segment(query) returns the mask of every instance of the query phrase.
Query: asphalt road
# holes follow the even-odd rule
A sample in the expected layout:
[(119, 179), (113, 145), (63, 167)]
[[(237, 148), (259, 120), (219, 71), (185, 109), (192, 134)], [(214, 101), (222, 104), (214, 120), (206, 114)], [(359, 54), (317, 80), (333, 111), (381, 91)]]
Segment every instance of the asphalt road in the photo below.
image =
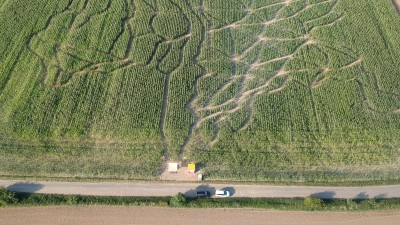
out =
[(17, 192), (42, 193), (53, 194), (71, 194), (88, 195), (111, 196), (172, 196), (179, 192), (185, 193), (186, 196), (195, 196), (196, 190), (207, 190), (214, 194), (215, 190), (222, 189), (230, 191), (233, 197), (261, 197), (272, 198), (283, 197), (287, 198), (313, 196), (323, 198), (352, 198), (356, 199), (400, 197), (400, 185), (357, 187), (328, 187), (306, 186), (268, 186), (264, 185), (210, 184), (210, 185), (198, 183), (165, 183), (147, 182), (125, 183), (102, 183), (70, 182), (36, 182), (9, 180), (0, 180), (0, 185), (10, 190)]

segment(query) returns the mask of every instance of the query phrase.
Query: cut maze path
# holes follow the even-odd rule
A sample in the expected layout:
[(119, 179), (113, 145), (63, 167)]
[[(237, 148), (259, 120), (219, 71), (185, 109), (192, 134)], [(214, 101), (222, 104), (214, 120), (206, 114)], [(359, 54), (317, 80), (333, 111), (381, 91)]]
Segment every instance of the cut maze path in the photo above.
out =
[[(246, 128), (251, 120), (254, 98), (259, 95), (266, 95), (276, 93), (285, 89), (287, 85), (294, 77), (292, 73), (307, 71), (312, 72), (316, 72), (308, 68), (291, 70), (289, 71), (285, 70), (286, 64), (292, 60), (302, 60), (295, 54), (302, 48), (311, 46), (319, 51), (324, 57), (324, 62), (316, 73), (317, 78), (306, 85), (311, 95), (313, 90), (319, 87), (326, 81), (330, 79), (329, 72), (351, 69), (364, 65), (364, 61), (357, 55), (350, 55), (346, 52), (342, 52), (342, 46), (328, 46), (327, 40), (314, 40), (310, 33), (318, 28), (330, 27), (340, 22), (344, 18), (341, 14), (334, 12), (339, 1), (333, 0), (327, 0), (316, 3), (306, 3), (300, 8), (294, 11), (291, 15), (283, 16), (279, 15), (287, 6), (296, 1), (284, 1), (255, 8), (251, 4), (245, 7), (245, 15), (240, 19), (221, 27), (213, 28), (206, 30), (209, 37), (208, 42), (212, 42), (211, 40), (216, 33), (226, 31), (230, 34), (231, 44), (231, 49), (230, 54), (224, 54), (221, 50), (215, 49), (231, 62), (232, 66), (232, 73), (225, 84), (221, 85), (208, 99), (207, 104), (193, 106), (197, 113), (206, 116), (199, 116), (193, 129), (201, 129), (200, 128), (202, 124), (210, 120), (214, 120), (214, 127), (219, 128), (219, 123), (230, 117), (239, 110), (245, 108), (248, 115), (238, 130), (240, 131)], [(291, 33), (297, 36), (292, 38), (282, 37), (268, 37), (265, 33), (269, 29), (273, 29), (276, 24), (290, 20), (296, 20), (303, 24), (303, 34)], [(241, 29), (248, 26), (258, 26), (262, 27), (256, 35), (256, 41), (239, 53), (234, 50), (237, 48), (235, 41), (232, 37), (232, 31)], [(330, 68), (331, 61), (326, 49), (328, 49), (339, 52), (350, 57), (354, 60), (339, 68)], [(246, 20), (257, 11), (271, 7), (272, 6), (283, 6), (274, 13), (274, 17), (267, 19), (259, 18), (260, 22), (250, 23)], [(272, 45), (267, 43), (272, 41), (276, 43), (294, 41), (303, 39), (303, 43), (299, 45), (290, 52), (286, 53), (281, 52)], [(274, 73), (273, 76), (268, 79), (255, 78), (254, 73), (266, 66), (272, 65), (275, 63), (283, 63)], [(323, 4), (330, 4), (324, 13), (308, 20), (303, 21), (299, 16), (307, 11)], [(224, 92), (235, 83), (240, 79), (240, 84), (236, 94), (232, 97), (220, 102), (218, 100), (219, 95)], [(260, 53), (264, 47), (277, 51), (279, 56), (266, 60), (261, 60)], [(260, 85), (246, 89), (246, 82), (256, 79), (259, 79)], [(237, 63), (247, 64), (247, 68), (244, 73), (237, 73), (236, 69)], [(214, 129), (217, 130), (208, 144), (211, 146), (218, 141), (218, 129)], [(278, 86), (272, 88), (272, 83), (275, 78), (280, 78), (284, 81)], [(246, 61), (250, 52), (257, 56), (249, 62)], [(322, 23), (314, 26), (309, 24), (319, 20), (326, 20)], [(282, 30), (290, 31), (287, 28), (283, 27)], [(389, 114), (398, 112), (397, 111), (387, 112)], [(368, 105), (367, 109), (372, 108)], [(317, 118), (316, 113), (313, 117)], [(334, 16), (330, 19), (325, 19)]]
[(400, 15), (400, 0), (392, 0), (396, 8)]
[[(311, 22), (329, 15), (333, 13), (338, 1), (328, 0), (321, 2), (303, 5), (300, 9), (288, 16), (280, 17), (280, 13), (293, 1), (284, 1), (256, 8), (251, 4), (245, 8), (245, 15), (240, 19), (224, 26), (217, 28), (211, 28), (207, 30), (208, 38), (207, 42), (212, 42), (214, 34), (225, 30), (228, 32), (231, 45), (229, 54), (221, 53), (231, 62), (232, 68), (232, 72), (226, 83), (219, 87), (218, 90), (209, 97), (206, 105), (195, 105), (196, 101), (190, 103), (195, 112), (196, 121), (190, 132), (195, 133), (201, 126), (206, 121), (217, 118), (213, 123), (216, 131), (213, 136), (209, 145), (211, 146), (218, 141), (219, 124), (244, 107), (246, 108), (247, 114), (246, 119), (238, 130), (244, 130), (251, 120), (254, 98), (259, 95), (276, 93), (285, 89), (286, 85), (291, 79), (290, 72), (298, 72), (296, 71), (285, 71), (285, 67), (286, 63), (295, 58), (296, 52), (301, 48), (307, 46), (315, 46), (319, 44), (310, 37), (309, 31), (292, 38), (284, 37), (269, 37), (265, 35), (266, 31), (279, 22), (297, 18), (302, 13), (318, 5), (329, 3), (330, 7), (325, 13), (308, 21), (303, 21), (303, 23)], [(232, 35), (232, 31), (247, 26), (252, 26), (257, 25), (261, 27), (260, 31), (256, 33), (256, 41), (242, 51), (238, 53), (235, 41)], [(262, 22), (254, 23), (247, 23), (247, 19), (251, 16), (259, 17), (254, 13), (262, 9), (271, 7), (273, 6), (281, 6), (281, 8), (275, 12), (273, 17), (268, 19), (259, 18)], [(255, 78), (254, 73), (258, 70), (262, 70), (264, 66), (272, 65), (276, 62), (282, 64), (269, 79), (265, 79)], [(298, 46), (288, 53), (284, 53), (275, 48), (273, 44), (266, 44), (271, 41), (276, 43), (294, 41), (303, 39), (303, 43)], [(223, 93), (237, 81), (239, 81), (239, 87), (236, 94), (222, 102), (215, 103), (219, 95)], [(261, 52), (265, 47), (277, 52), (278, 56), (271, 59), (265, 60), (261, 60)], [(236, 69), (237, 63), (242, 63), (246, 64), (246, 70), (239, 75)], [(259, 80), (261, 85), (248, 89), (247, 83), (255, 79)], [(279, 77), (285, 81), (277, 87), (272, 88), (272, 82)], [(330, 26), (341, 20), (340, 16), (327, 24), (323, 24), (316, 27)], [(255, 57), (247, 63), (247, 59), (250, 52), (255, 52)], [(211, 112), (204, 117), (199, 116), (203, 111)], [(226, 110), (225, 107), (229, 105), (233, 105), (232, 109)], [(316, 28), (312, 26), (311, 30)], [(217, 48), (213, 50), (219, 51)], [(195, 88), (197, 91), (197, 84)]]
[[(62, 124), (54, 131), (68, 134), (70, 124), (80, 124), (78, 117), (86, 118), (87, 111), (105, 110), (86, 120), (93, 121), (93, 133), (98, 137), (113, 132), (119, 122), (125, 120), (131, 124), (123, 135), (127, 140), (136, 136), (135, 124), (151, 124), (156, 140), (161, 138), (164, 150), (164, 161), (187, 159), (213, 167), (212, 158), (204, 158), (200, 148), (216, 150), (228, 139), (224, 131), (246, 135), (254, 128), (263, 126), (275, 132), (275, 126), (264, 126), (268, 121), (287, 121), (289, 117), (303, 121), (290, 126), (291, 132), (307, 128), (318, 131), (325, 124), (335, 124), (335, 115), (320, 123), (323, 112), (318, 112), (325, 103), (325, 94), (330, 85), (348, 81), (346, 89), (356, 92), (351, 100), (351, 109), (344, 108), (346, 117), (348, 110), (360, 110), (366, 114), (391, 116), (400, 113), (400, 109), (376, 104), (379, 100), (376, 96), (387, 96), (388, 102), (400, 98), (384, 87), (378, 86), (381, 80), (380, 74), (374, 74), (369, 71), (362, 71), (369, 57), (355, 54), (350, 46), (343, 48), (340, 40), (332, 42), (318, 31), (338, 29), (352, 19), (349, 14), (341, 10), (342, 0), (321, 0), (315, 1), (293, 0), (269, 1), (241, 1), (231, 0), (234, 17), (226, 17), (208, 1), (171, 0), (163, 1), (106, 0), (104, 4), (95, 11), (85, 10), (96, 1), (85, 0), (83, 6), (71, 3), (43, 20), (43, 30), (36, 30), (25, 44), (34, 59), (35, 68), (43, 67), (42, 82), (68, 105), (76, 105), (86, 93), (91, 94), (98, 90), (107, 89), (104, 106), (86, 110), (86, 104), (79, 105), (81, 114), (74, 116), (61, 108), (54, 107), (54, 125)], [(81, 42), (71, 42), (69, 38), (94, 26), (94, 22), (113, 12), (119, 11), (119, 17), (105, 26), (109, 31), (115, 25), (115, 34), (101, 45), (79, 48)], [(302, 110), (278, 110), (269, 106), (278, 102), (285, 104), (289, 103), (284, 97), (293, 90), (298, 92), (310, 108), (298, 113), (291, 113)], [(248, 150), (249, 164), (259, 159), (262, 166), (270, 166), (266, 162), (280, 151), (275, 151), (270, 154), (250, 145), (239, 145), (240, 150)], [(174, 17), (183, 16), (177, 22), (188, 29), (176, 29), (176, 36), (160, 32), (164, 26), (159, 20), (171, 24), (176, 20), (162, 17), (169, 13), (169, 8), (174, 8)], [(16, 121), (21, 122), (21, 127), (32, 126), (34, 131), (41, 132), (42, 125), (34, 123), (30, 125), (23, 123), (35, 113), (25, 115), (9, 100), (10, 112), (20, 112)], [(71, 13), (71, 22), (65, 25), (65, 39), (54, 39), (51, 32), (62, 27), (56, 24)], [(130, 88), (130, 84), (149, 84), (153, 78), (153, 74), (166, 79), (154, 79), (154, 92), (147, 93), (139, 87), (134, 90)], [(72, 84), (81, 87), (81, 80), (85, 88), (82, 93), (72, 90)], [(304, 157), (310, 158), (317, 153), (304, 151)], [(367, 155), (364, 164), (376, 164)], [(181, 70), (188, 69), (188, 64), (193, 70), (193, 75)], [(149, 106), (149, 111), (138, 110), (143, 105)], [(267, 105), (267, 110), (261, 110), (260, 102)], [(310, 61), (304, 56), (308, 54), (316, 59)], [(338, 73), (349, 74), (347, 78), (341, 78)], [(92, 99), (99, 103), (103, 103), (93, 94)], [(152, 98), (142, 103), (142, 96)], [(44, 111), (34, 108), (37, 115)], [(389, 1), (387, 7), (395, 13)], [(49, 103), (47, 109), (59, 103)], [(54, 126), (48, 120), (44, 126)], [(235, 148), (230, 154), (240, 154)], [(274, 143), (273, 136), (265, 138)], [(354, 161), (361, 161), (360, 157), (355, 156)], [(9, 160), (10, 164), (18, 164), (14, 160)], [(117, 93), (111, 98), (107, 93)], [(131, 107), (130, 103), (136, 104), (140, 107)], [(303, 115), (310, 120), (301, 120)], [(142, 55), (140, 51), (142, 44), (144, 49)], [(340, 129), (341, 123), (333, 127)], [(102, 85), (103, 80), (111, 83)], [(100, 85), (91, 87), (92, 82)], [(392, 0), (397, 6), (399, 0)], [(183, 132), (176, 132), (178, 126)], [(282, 159), (279, 163), (290, 162)], [(83, 33), (82, 37), (92, 37)], [(46, 52), (54, 46), (54, 51)], [(124, 116), (132, 112), (132, 117)], [(297, 152), (292, 155), (303, 155)], [(98, 133), (99, 128), (105, 129)]]
[[(337, 15), (335, 11), (338, 0), (327, 0), (315, 2), (306, 2), (296, 9), (290, 9), (292, 13), (285, 13), (291, 4), (302, 2), (297, 0), (286, 0), (257, 6), (254, 2), (246, 5), (238, 1), (243, 7), (243, 17), (219, 27), (214, 27), (212, 14), (214, 10), (206, 7), (204, 2), (200, 1), (195, 5), (185, 0), (183, 4), (186, 11), (172, 1), (170, 2), (183, 15), (187, 28), (186, 32), (173, 40), (157, 35), (159, 39), (155, 44), (150, 58), (145, 62), (137, 62), (129, 57), (133, 47), (133, 41), (146, 35), (136, 35), (133, 28), (134, 20), (138, 18), (139, 5), (134, 1), (122, 0), (125, 11), (119, 22), (120, 29), (107, 52), (89, 48), (85, 51), (100, 55), (104, 60), (88, 60), (86, 66), (77, 70), (69, 71), (61, 65), (58, 53), (70, 55), (74, 60), (85, 61), (84, 57), (79, 55), (74, 46), (69, 46), (65, 43), (57, 43), (55, 62), (48, 61), (31, 47), (35, 37), (41, 44), (55, 44), (50, 40), (46, 40), (41, 37), (57, 18), (62, 17), (63, 13), (72, 13), (73, 19), (67, 28), (67, 32), (75, 32), (95, 17), (111, 9), (112, 4), (110, 0), (101, 10), (91, 13), (85, 12), (90, 0), (87, 0), (81, 9), (75, 9), (72, 3), (68, 4), (62, 12), (49, 18), (43, 30), (33, 35), (27, 44), (27, 48), (40, 60), (43, 68), (42, 82), (44, 83), (49, 75), (48, 67), (51, 66), (57, 69), (54, 81), (58, 80), (62, 74), (66, 74), (70, 77), (89, 73), (102, 74), (110, 74), (125, 68), (149, 66), (151, 62), (156, 66), (158, 71), (166, 76), (159, 127), (167, 159), (170, 144), (167, 140), (166, 133), (168, 117), (167, 109), (171, 98), (169, 85), (171, 76), (183, 64), (184, 50), (196, 39), (191, 36), (195, 28), (200, 29), (201, 40), (197, 44), (197, 50), (191, 59), (193, 64), (201, 69), (201, 73), (193, 84), (193, 93), (189, 101), (184, 103), (194, 121), (188, 129), (188, 134), (180, 145), (179, 158), (183, 158), (187, 147), (191, 145), (194, 139), (199, 137), (199, 129), (207, 122), (213, 120), (214, 131), (213, 136), (207, 145), (211, 146), (218, 141), (218, 135), (222, 122), (232, 118), (240, 110), (245, 109), (246, 117), (237, 131), (244, 130), (249, 124), (253, 115), (254, 101), (257, 96), (277, 93), (284, 90), (292, 79), (292, 72), (300, 72), (302, 69), (286, 70), (285, 65), (292, 60), (299, 60), (296, 54), (301, 48), (312, 46), (318, 49), (327, 57), (322, 48), (324, 41), (314, 40), (310, 33), (313, 29), (334, 25), (342, 19), (342, 15)], [(232, 66), (230, 77), (209, 96), (202, 96), (203, 90), (199, 88), (199, 83), (211, 73), (199, 58), (202, 52), (208, 48), (219, 51)], [(233, 33), (250, 26), (257, 26), (261, 29), (254, 34), (255, 41), (241, 51)], [(160, 64), (171, 52), (171, 44), (183, 39), (187, 41), (180, 49), (177, 65), (169, 71), (160, 70)], [(228, 54), (213, 47), (216, 33), (226, 31), (229, 35), (230, 48)], [(153, 14), (147, 23), (151, 31), (155, 33), (154, 19), (160, 15), (159, 2), (154, 0), (154, 5), (144, 2), (151, 9)], [(128, 38), (126, 48), (120, 56), (114, 55), (114, 48), (122, 38), (125, 32)], [(327, 4), (322, 13), (308, 19), (300, 18), (307, 11)], [(300, 40), (301, 44), (287, 52), (279, 49), (278, 44)], [(301, 33), (292, 30), (282, 22), (286, 21), (296, 21), (303, 25)], [(274, 67), (274, 71), (269, 78), (262, 78), (255, 75), (267, 67)], [(170, 49), (161, 57), (153, 58), (160, 48), (161, 43), (168, 44)], [(267, 19), (257, 14), (262, 10), (268, 10), (275, 7), (279, 8)], [(355, 58), (353, 62), (340, 68), (345, 69), (357, 66), (363, 63), (359, 58)], [(316, 88), (330, 78), (326, 76), (312, 83), (312, 88)], [(266, 48), (274, 54), (271, 58), (263, 59), (262, 53)], [(327, 61), (321, 69), (321, 73), (325, 74), (331, 71)], [(237, 82), (239, 87), (230, 95), (221, 99)], [(332, 16), (333, 17), (315, 26), (308, 26), (308, 24)], [(283, 33), (277, 36), (266, 35), (270, 29)], [(69, 79), (65, 82), (50, 82), (58, 87), (67, 83)], [(77, 18), (85, 14), (88, 18), (81, 23)], [(206, 104), (198, 105), (198, 100), (205, 97)], [(244, 70), (238, 71), (239, 65), (246, 66)], [(272, 86), (276, 80), (283, 81), (278, 85)], [(103, 71), (103, 67), (113, 67)], [(249, 86), (256, 81), (257, 85)], [(160, 61), (154, 64), (155, 59)], [(282, 65), (275, 68), (278, 63)], [(400, 0), (394, 0), (396, 4)], [(254, 21), (248, 18), (256, 18)], [(292, 35), (287, 36), (288, 32)], [(251, 58), (252, 53), (255, 57)]]

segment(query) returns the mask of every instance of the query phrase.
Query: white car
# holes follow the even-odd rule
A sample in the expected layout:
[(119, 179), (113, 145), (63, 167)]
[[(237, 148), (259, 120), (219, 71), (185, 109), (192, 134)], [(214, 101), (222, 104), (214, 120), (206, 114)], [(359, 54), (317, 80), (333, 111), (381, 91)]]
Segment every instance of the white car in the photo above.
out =
[(216, 197), (230, 197), (230, 192), (225, 190), (217, 190), (215, 194)]

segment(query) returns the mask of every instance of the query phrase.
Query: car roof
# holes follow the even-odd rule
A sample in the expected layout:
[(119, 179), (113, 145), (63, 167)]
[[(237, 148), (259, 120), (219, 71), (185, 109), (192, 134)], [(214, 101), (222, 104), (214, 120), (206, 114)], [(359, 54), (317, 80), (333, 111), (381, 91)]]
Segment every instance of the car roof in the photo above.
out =
[(218, 190), (217, 189), (216, 194), (225, 194), (225, 191), (223, 190)]

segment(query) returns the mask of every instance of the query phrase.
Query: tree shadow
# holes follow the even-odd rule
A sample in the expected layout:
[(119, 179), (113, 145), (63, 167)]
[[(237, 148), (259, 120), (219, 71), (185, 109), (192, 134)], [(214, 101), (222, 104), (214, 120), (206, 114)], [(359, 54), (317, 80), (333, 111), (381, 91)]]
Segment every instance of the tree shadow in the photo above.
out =
[(209, 191), (211, 196), (215, 195), (216, 190), (215, 187), (211, 187), (207, 184), (202, 184), (198, 186), (194, 189), (191, 189), (187, 191), (184, 193), (185, 197), (193, 198), (197, 197), (197, 192), (200, 191)]
[(318, 198), (323, 200), (325, 202), (329, 202), (333, 201), (334, 197), (336, 194), (336, 192), (332, 191), (325, 191), (323, 192), (318, 192), (310, 195), (310, 197)]
[(381, 193), (381, 194), (374, 196), (373, 199), (378, 203), (382, 201), (383, 199), (387, 198), (387, 193)]
[(36, 183), (30, 182), (18, 182), (8, 186), (7, 189), (14, 192), (21, 193), (34, 193), (40, 190), (44, 187), (44, 185)]
[(365, 192), (362, 192), (360, 193), (353, 198), (355, 202), (359, 203), (367, 199), (369, 199), (369, 195)]
[(196, 164), (195, 173), (196, 173), (200, 171), (200, 170), (204, 168), (204, 165), (202, 163), (198, 163)]
[(18, 182), (8, 186), (7, 189), (13, 192), (15, 192), (15, 196), (17, 197), (18, 201), (25, 201), (30, 198), (33, 194), (40, 190), (44, 187), (44, 185), (36, 183), (30, 182)]

